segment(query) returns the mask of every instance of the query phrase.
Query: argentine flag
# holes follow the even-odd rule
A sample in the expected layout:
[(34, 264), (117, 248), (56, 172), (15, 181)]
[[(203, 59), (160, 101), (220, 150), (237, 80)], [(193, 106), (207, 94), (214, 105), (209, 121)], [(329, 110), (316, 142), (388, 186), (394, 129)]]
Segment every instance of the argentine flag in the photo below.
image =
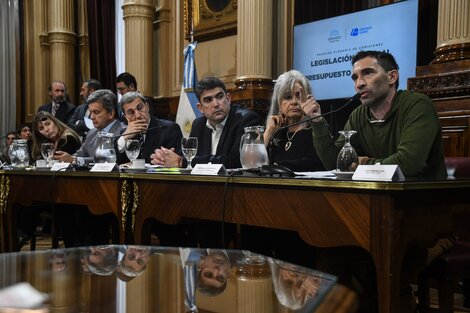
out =
[(197, 78), (196, 70), (194, 60), (194, 51), (198, 42), (192, 42), (184, 50), (184, 65), (183, 82), (178, 107), (176, 118), (176, 122), (180, 127), (184, 137), (188, 137), (190, 133), (193, 120), (197, 117), (202, 116), (197, 107), (198, 100), (194, 92), (194, 88), (196, 84)]

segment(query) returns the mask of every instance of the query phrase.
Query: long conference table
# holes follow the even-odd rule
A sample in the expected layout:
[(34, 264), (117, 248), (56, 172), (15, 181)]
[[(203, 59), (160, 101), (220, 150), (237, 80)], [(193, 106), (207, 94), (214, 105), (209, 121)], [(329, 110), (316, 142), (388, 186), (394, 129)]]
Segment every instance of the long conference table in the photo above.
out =
[(150, 218), (169, 224), (177, 224), (183, 217), (215, 221), (221, 221), (223, 215), (225, 222), (295, 231), (309, 244), (316, 247), (357, 246), (369, 252), (376, 266), (379, 301), (379, 312), (400, 312), (399, 301), (400, 271), (406, 250), (418, 244), (428, 247), (434, 245), (437, 239), (449, 236), (458, 229), (470, 229), (470, 179), (424, 182), (417, 181), (399, 182), (372, 182), (345, 180), (259, 177), (255, 176), (203, 176), (176, 174), (60, 172), (56, 173), (40, 171), (0, 171), (0, 201), (2, 237), (2, 251), (15, 250), (15, 239), (14, 203), (28, 205), (35, 201), (86, 205), (93, 214), (114, 213), (120, 224), (120, 243), (125, 244), (131, 237), (136, 245), (145, 241), (143, 227), (145, 221)]

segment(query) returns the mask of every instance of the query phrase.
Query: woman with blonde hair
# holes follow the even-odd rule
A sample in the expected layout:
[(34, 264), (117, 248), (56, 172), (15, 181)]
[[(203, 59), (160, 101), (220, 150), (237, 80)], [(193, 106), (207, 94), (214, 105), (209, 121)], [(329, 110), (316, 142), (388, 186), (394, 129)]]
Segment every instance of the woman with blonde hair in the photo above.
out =
[[(80, 147), (82, 143), (77, 133), (54, 116), (48, 112), (40, 111), (34, 116), (32, 124), (33, 134), (32, 158), (37, 160), (41, 158), (41, 144), (49, 142), (54, 144), (54, 151), (62, 151), (71, 154), (75, 153)], [(54, 155), (53, 159), (58, 159), (58, 156)]]

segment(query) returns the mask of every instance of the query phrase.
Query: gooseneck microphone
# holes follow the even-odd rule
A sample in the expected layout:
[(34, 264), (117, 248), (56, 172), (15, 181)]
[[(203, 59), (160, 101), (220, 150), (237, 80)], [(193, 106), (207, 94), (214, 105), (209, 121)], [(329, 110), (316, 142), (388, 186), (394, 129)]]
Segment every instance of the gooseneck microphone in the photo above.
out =
[(287, 125), (281, 127), (275, 130), (271, 136), (269, 140), (268, 147), (268, 157), (270, 165), (274, 164), (273, 163), (272, 156), (272, 147), (276, 134), (281, 130), (287, 129), (293, 126), (299, 125), (305, 123), (310, 122), (321, 117), (327, 116), (329, 115), (340, 111), (350, 104), (360, 102), (361, 93), (357, 93), (352, 97), (344, 104), (340, 107), (336, 109), (317, 116)]

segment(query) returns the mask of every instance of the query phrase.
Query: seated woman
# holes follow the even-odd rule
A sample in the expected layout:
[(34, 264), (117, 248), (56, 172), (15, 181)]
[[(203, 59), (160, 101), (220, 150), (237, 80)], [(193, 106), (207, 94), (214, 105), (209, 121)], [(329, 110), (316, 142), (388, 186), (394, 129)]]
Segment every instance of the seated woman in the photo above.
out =
[(54, 143), (54, 151), (63, 151), (73, 155), (80, 147), (81, 143), (80, 138), (76, 132), (48, 112), (40, 111), (34, 116), (32, 124), (33, 132), (33, 136), (32, 158), (36, 160), (41, 158), (41, 143), (50, 142)]
[[(41, 144), (49, 142), (54, 144), (54, 151), (64, 151), (70, 154), (74, 153), (81, 147), (81, 141), (77, 133), (48, 112), (40, 111), (34, 117), (32, 123), (32, 140), (31, 159), (37, 160), (42, 158), (41, 153)], [(40, 206), (23, 207), (18, 209), (19, 214), (18, 237), (18, 243), (19, 247), (25, 244), (31, 237), (34, 233), (36, 221), (35, 216), (44, 211), (44, 207)], [(63, 234), (64, 240), (66, 247), (77, 246), (77, 229), (74, 219), (81, 215), (77, 212), (87, 210), (82, 208), (74, 210), (68, 209), (69, 210), (56, 210), (55, 215)], [(66, 205), (55, 205), (55, 207), (63, 207)], [(64, 212), (68, 212), (69, 216), (66, 216)], [(49, 215), (45, 212), (44, 215)]]
[(310, 101), (314, 101), (310, 84), (303, 74), (295, 70), (291, 70), (279, 76), (275, 84), (271, 103), (266, 122), (266, 129), (264, 135), (264, 141), (267, 146), (270, 162), (284, 166), (294, 171), (312, 171), (325, 170), (312, 143), (312, 132), (308, 122), (290, 127), (285, 127), (291, 124), (299, 122), (306, 118), (301, 106), (302, 104)]

